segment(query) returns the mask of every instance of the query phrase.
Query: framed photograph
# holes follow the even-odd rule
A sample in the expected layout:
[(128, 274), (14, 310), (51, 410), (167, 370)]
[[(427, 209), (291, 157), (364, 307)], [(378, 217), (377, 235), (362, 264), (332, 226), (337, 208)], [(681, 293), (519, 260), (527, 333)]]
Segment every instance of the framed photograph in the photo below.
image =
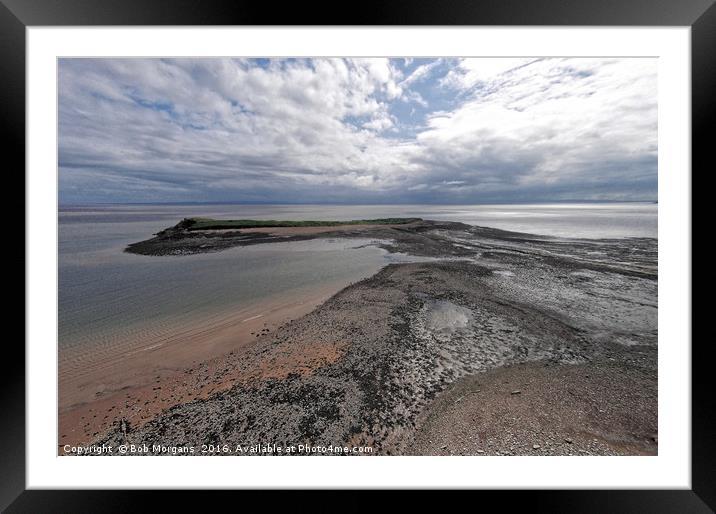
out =
[(25, 347), (10, 357), (6, 374), (2, 506), (9, 512), (133, 510), (139, 489), (409, 489), (532, 490), (500, 501), (536, 501), (544, 511), (711, 511), (716, 504), (713, 436), (707, 345), (692, 345), (692, 168), (713, 166), (706, 129), (713, 115), (716, 9), (710, 1), (605, 4), (541, 2), (524, 3), (365, 6), (349, 19), (304, 6), (280, 10), (237, 2), (102, 3), (1, 0), (6, 151), (26, 173), (7, 211), (25, 212)]

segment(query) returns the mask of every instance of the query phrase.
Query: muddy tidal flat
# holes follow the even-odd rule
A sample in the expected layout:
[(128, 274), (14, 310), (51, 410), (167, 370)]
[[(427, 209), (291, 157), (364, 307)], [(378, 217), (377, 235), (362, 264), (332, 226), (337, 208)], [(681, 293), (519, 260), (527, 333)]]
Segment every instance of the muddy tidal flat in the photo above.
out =
[(95, 439), (93, 445), (132, 445), (149, 448), (152, 454), (172, 454), (167, 448), (193, 448), (200, 455), (203, 448), (228, 448), (217, 453), (237, 455), (236, 448), (260, 447), (254, 454), (273, 454), (276, 447), (368, 447), (372, 455), (648, 455), (657, 454), (657, 240), (652, 238), (588, 239), (551, 238), (449, 222), (414, 219), (406, 222), (336, 226), (266, 227), (191, 230), (184, 221), (126, 249), (142, 255), (184, 255), (225, 250), (230, 247), (321, 238), (369, 238), (388, 251), (424, 258), (417, 262), (390, 264), (373, 276), (348, 286), (304, 315), (256, 337), (253, 342), (211, 364), (202, 363), (185, 371), (192, 384), (222, 384), (136, 424), (117, 417), (111, 430)]

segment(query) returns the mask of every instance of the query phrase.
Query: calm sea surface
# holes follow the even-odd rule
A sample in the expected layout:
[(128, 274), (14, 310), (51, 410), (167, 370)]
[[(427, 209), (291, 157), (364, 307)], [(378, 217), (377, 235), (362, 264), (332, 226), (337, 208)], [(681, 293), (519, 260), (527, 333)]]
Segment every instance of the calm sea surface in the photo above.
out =
[(206, 321), (216, 314), (256, 304), (287, 291), (299, 292), (306, 289), (330, 285), (345, 285), (373, 274), (386, 264), (404, 259), (369, 245), (369, 240), (323, 240), (248, 246), (205, 255), (155, 257), (127, 254), (122, 251), (128, 243), (142, 240), (188, 216), (228, 218), (341, 220), (400, 216), (449, 220), (522, 232), (565, 237), (604, 238), (627, 237), (657, 237), (657, 204), (631, 203), (627, 204), (584, 204), (453, 206), (352, 206), (134, 205), (64, 206), (59, 211), (59, 344), (61, 353), (75, 349), (81, 353), (99, 347), (113, 347), (133, 338), (163, 338), (178, 326), (195, 320)]

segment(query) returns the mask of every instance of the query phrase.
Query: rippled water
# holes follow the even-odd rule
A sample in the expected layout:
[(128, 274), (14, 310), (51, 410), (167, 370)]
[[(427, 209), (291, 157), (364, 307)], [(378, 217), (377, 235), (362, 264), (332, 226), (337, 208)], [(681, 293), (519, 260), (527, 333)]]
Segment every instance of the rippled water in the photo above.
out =
[(152, 257), (123, 253), (127, 243), (139, 241), (187, 216), (234, 218), (339, 220), (402, 216), (450, 220), (523, 232), (570, 237), (657, 237), (657, 206), (653, 204), (598, 204), (556, 205), (455, 206), (312, 206), (168, 205), (65, 206), (59, 212), (59, 343), (61, 352), (80, 347), (109, 347), (139, 336), (161, 338), (181, 326), (246, 306), (289, 291), (295, 292), (328, 284), (346, 284), (371, 275), (396, 257), (358, 240), (322, 240), (250, 246), (211, 254), (174, 257)]
[(331, 286), (339, 288), (376, 273), (390, 258), (386, 252), (374, 246), (364, 246), (369, 240), (318, 240), (234, 248), (219, 253), (172, 257), (155, 257), (127, 254), (122, 251), (126, 244), (151, 235), (145, 222), (112, 222), (106, 219), (103, 223), (90, 222), (60, 223), (59, 286), (59, 344), (61, 354), (70, 350), (86, 351), (90, 348), (106, 351), (124, 347), (133, 339), (164, 339), (196, 322), (206, 322), (230, 312), (244, 309), (283, 294), (299, 295), (304, 291)]

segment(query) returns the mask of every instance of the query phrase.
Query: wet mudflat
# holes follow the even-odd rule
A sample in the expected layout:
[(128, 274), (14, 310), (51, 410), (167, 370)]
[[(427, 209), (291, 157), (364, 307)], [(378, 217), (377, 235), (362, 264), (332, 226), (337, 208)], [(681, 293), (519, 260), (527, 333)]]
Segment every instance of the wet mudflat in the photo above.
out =
[[(115, 430), (98, 439), (99, 443), (163, 445), (366, 445), (374, 448), (373, 454), (645, 454), (656, 453), (657, 341), (657, 240), (646, 238), (587, 240), (540, 237), (454, 223), (422, 221), (411, 226), (360, 228), (324, 232), (300, 237), (367, 237), (379, 239), (388, 251), (431, 257), (431, 261), (389, 265), (373, 276), (345, 288), (310, 313), (257, 338), (255, 344), (240, 356), (228, 356), (201, 380), (234, 384), (226, 390), (167, 409), (141, 426)], [(194, 234), (185, 241), (175, 237), (170, 243), (172, 253), (212, 251), (215, 237)], [(258, 243), (272, 234), (245, 237), (246, 233), (221, 239), (222, 247)]]

